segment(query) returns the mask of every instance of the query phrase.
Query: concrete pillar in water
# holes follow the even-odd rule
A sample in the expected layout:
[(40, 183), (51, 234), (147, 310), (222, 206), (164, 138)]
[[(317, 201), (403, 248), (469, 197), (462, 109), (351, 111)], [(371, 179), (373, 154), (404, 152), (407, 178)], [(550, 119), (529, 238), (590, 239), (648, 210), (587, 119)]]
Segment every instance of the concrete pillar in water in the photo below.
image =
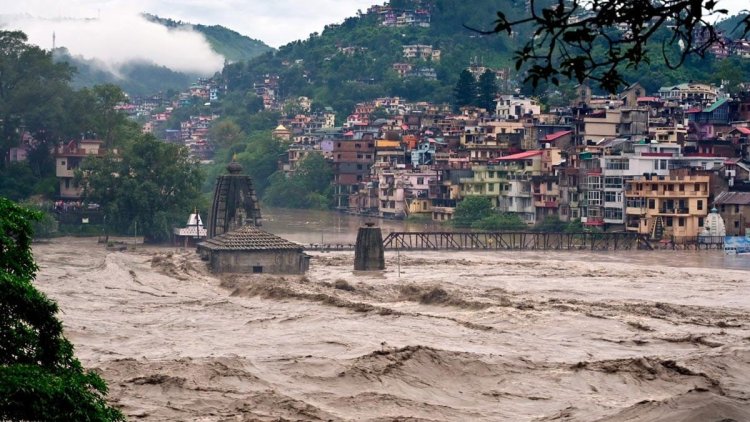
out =
[(373, 227), (374, 223), (366, 223), (366, 227), (359, 227), (355, 249), (355, 255), (354, 270), (363, 271), (368, 271), (385, 270), (384, 250), (381, 229), (378, 227)]

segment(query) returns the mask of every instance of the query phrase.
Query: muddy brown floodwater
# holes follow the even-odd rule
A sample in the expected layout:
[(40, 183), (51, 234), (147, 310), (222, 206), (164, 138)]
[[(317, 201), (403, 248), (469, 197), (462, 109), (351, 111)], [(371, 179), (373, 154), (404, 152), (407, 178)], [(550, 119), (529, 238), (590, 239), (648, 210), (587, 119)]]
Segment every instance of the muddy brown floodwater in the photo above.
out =
[(192, 250), (141, 247), (134, 251), (109, 252), (93, 239), (61, 239), (33, 246), (41, 270), (36, 284), (60, 305), (65, 330), (85, 366), (98, 369), (109, 384), (111, 401), (132, 420), (163, 421), (326, 420), (345, 421), (750, 421), (750, 286), (747, 258), (726, 257), (717, 252), (590, 253), (432, 252), (386, 253), (387, 270), (376, 273), (353, 273), (353, 252), (314, 253), (307, 276), (236, 275), (221, 277), (211, 276)]

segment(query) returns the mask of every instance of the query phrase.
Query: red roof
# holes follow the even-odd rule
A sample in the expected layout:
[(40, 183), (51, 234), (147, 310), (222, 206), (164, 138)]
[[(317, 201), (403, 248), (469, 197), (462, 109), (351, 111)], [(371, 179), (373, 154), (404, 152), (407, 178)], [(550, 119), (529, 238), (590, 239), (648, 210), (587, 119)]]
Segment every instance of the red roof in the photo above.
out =
[(739, 132), (743, 134), (750, 135), (750, 128), (744, 127), (736, 127), (735, 129), (739, 131)]
[(690, 113), (690, 114), (694, 113), (698, 113), (702, 112), (702, 109), (697, 107), (694, 107), (687, 110), (686, 113)]
[(643, 96), (637, 98), (637, 102), (659, 102), (662, 100), (658, 97), (652, 96)]
[(671, 157), (675, 154), (668, 152), (645, 152), (641, 154), (641, 156), (646, 157)]
[(564, 136), (572, 133), (573, 132), (569, 130), (567, 131), (560, 131), (550, 134), (549, 134), (544, 137), (544, 141), (554, 141)]
[(496, 158), (495, 161), (509, 161), (525, 159), (531, 157), (541, 155), (543, 151), (539, 150), (531, 150), (533, 151), (528, 151), (516, 154), (514, 154), (502, 157)]

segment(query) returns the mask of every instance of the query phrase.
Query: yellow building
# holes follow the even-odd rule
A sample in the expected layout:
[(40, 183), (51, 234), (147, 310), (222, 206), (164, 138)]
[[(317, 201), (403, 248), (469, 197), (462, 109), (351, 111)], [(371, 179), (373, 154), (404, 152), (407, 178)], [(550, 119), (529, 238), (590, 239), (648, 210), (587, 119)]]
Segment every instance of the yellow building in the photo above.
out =
[(641, 234), (647, 234), (654, 239), (659, 239), (672, 236), (680, 237), (685, 236), (696, 236), (700, 233), (709, 210), (708, 202), (709, 192), (709, 175), (671, 175), (665, 176), (638, 177), (627, 182), (625, 195), (626, 199), (626, 225), (628, 231), (636, 231)]

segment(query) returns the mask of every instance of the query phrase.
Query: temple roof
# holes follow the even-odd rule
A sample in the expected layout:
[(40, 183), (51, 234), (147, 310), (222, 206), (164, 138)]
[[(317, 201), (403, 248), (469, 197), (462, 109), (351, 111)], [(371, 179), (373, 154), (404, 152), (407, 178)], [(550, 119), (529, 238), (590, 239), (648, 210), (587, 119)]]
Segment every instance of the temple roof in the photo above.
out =
[(237, 229), (218, 236), (214, 237), (199, 244), (199, 247), (211, 250), (242, 251), (283, 250), (303, 250), (302, 246), (296, 243), (289, 241), (270, 233), (264, 231), (253, 225), (246, 225)]

